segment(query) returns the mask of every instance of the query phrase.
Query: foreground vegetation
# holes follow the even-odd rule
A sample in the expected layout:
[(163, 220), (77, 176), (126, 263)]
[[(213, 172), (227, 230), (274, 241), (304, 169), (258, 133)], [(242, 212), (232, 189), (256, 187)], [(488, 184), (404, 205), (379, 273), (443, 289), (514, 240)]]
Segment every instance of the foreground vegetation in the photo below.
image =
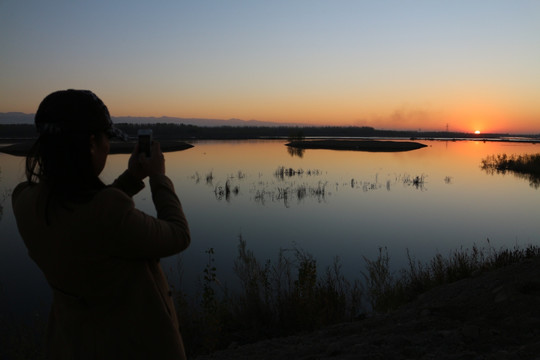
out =
[(366, 269), (357, 279), (350, 281), (343, 276), (339, 259), (334, 260), (333, 265), (321, 271), (313, 257), (301, 249), (280, 250), (276, 262), (260, 262), (248, 248), (246, 243), (240, 236), (237, 257), (234, 263), (234, 269), (241, 282), (241, 291), (232, 293), (218, 283), (217, 270), (213, 264), (215, 255), (212, 249), (207, 250), (208, 260), (202, 281), (202, 291), (198, 297), (191, 298), (181, 293), (177, 294), (180, 323), (187, 350), (190, 355), (207, 353), (236, 344), (252, 342), (272, 337), (315, 330), (331, 324), (359, 320), (371, 312), (389, 312), (414, 299), (418, 295), (434, 287), (469, 277), (479, 273), (517, 263), (529, 258), (540, 256), (540, 247), (530, 246), (524, 248), (502, 249), (496, 250), (487, 241), (487, 246), (455, 250), (447, 256), (438, 253), (428, 262), (424, 263), (416, 260), (407, 252), (408, 267), (396, 273), (391, 271), (387, 248), (380, 248), (376, 259), (364, 258)]
[[(343, 276), (339, 259), (335, 259), (331, 267), (321, 270), (317, 265), (317, 261), (308, 253), (300, 249), (281, 249), (275, 262), (268, 261), (260, 262), (252, 251), (248, 249), (246, 241), (239, 237), (238, 254), (232, 266), (240, 281), (239, 290), (234, 292), (218, 283), (218, 270), (214, 265), (215, 254), (213, 249), (206, 250), (208, 260), (201, 276), (201, 289), (197, 295), (188, 295), (175, 289), (178, 313), (188, 356), (207, 353), (236, 344), (240, 344), (317, 329), (336, 323), (359, 320), (371, 312), (389, 312), (410, 301), (431, 288), (456, 281), (486, 271), (521, 262), (527, 259), (540, 256), (540, 246), (508, 249), (494, 249), (489, 242), (483, 247), (474, 246), (470, 249), (458, 249), (445, 256), (437, 254), (429, 262), (420, 262), (407, 252), (408, 266), (400, 271), (392, 273), (387, 248), (380, 248), (376, 259), (363, 258), (366, 265), (365, 270), (352, 282)], [(43, 359), (40, 348), (45, 326), (43, 319), (35, 316), (30, 324), (14, 323), (6, 317), (0, 316), (0, 359)]]

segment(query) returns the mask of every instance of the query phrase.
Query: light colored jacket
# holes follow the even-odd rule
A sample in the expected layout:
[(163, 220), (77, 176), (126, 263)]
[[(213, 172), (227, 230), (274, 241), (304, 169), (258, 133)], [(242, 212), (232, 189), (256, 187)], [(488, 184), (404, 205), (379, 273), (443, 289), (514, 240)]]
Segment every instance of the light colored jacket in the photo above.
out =
[(82, 204), (61, 204), (49, 199), (46, 185), (22, 183), (15, 188), (12, 195), (13, 207), (19, 231), (28, 249), (29, 255), (41, 269), (52, 288), (54, 296), (49, 319), (45, 353), (51, 359), (185, 359), (185, 354), (171, 292), (159, 262), (160, 258), (176, 254), (187, 248), (190, 242), (189, 227), (171, 181), (164, 175), (154, 176), (149, 179), (153, 199), (157, 212), (157, 219), (137, 210), (131, 197), (144, 187), (144, 182), (133, 179), (126, 171), (112, 185), (98, 192), (90, 202)]

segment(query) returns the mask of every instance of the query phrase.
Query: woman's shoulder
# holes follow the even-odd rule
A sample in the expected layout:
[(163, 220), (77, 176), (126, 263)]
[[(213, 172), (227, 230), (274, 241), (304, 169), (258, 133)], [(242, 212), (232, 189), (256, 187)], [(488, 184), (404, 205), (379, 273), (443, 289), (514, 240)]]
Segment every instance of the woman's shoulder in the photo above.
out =
[(37, 186), (37, 184), (36, 183), (32, 183), (28, 181), (25, 181), (20, 183), (13, 189), (12, 194), (18, 194), (31, 187)]
[(13, 203), (14, 203), (20, 198), (24, 195), (27, 196), (34, 196), (30, 194), (33, 193), (37, 194), (39, 189), (43, 187), (40, 184), (27, 181), (26, 181), (19, 183), (13, 190), (11, 195)]

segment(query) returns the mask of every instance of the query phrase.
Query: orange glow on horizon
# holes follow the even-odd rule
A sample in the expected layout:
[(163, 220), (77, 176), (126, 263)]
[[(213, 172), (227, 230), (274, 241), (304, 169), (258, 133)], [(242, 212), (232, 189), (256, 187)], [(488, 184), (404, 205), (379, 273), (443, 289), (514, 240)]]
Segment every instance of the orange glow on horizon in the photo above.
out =
[(382, 130), (443, 131), (466, 133), (480, 129), (482, 133), (540, 133), (540, 109), (532, 107), (518, 107), (486, 98), (474, 101), (457, 99), (441, 100), (436, 103), (420, 105), (418, 101), (412, 101), (401, 105), (397, 103), (388, 103), (374, 96), (362, 98), (362, 102), (353, 96), (342, 97), (317, 95), (312, 97), (306, 96), (269, 96), (263, 101), (258, 98), (240, 101), (234, 96), (224, 96), (218, 100), (214, 100), (209, 94), (208, 99), (191, 96), (180, 97), (181, 101), (164, 96), (156, 101), (151, 99), (139, 102), (114, 100), (113, 96), (108, 102), (107, 96), (102, 96), (113, 116), (172, 117), (198, 119), (240, 119), (245, 121), (254, 120), (268, 122), (293, 124), (311, 126), (367, 126)]

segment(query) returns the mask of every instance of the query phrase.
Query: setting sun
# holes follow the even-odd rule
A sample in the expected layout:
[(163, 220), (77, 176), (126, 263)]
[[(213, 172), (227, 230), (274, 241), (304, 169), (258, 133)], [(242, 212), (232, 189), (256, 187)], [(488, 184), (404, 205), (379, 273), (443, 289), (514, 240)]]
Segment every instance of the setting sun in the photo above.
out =
[(477, 129), (474, 133), (477, 135), (479, 135), (481, 132), (478, 130)]

